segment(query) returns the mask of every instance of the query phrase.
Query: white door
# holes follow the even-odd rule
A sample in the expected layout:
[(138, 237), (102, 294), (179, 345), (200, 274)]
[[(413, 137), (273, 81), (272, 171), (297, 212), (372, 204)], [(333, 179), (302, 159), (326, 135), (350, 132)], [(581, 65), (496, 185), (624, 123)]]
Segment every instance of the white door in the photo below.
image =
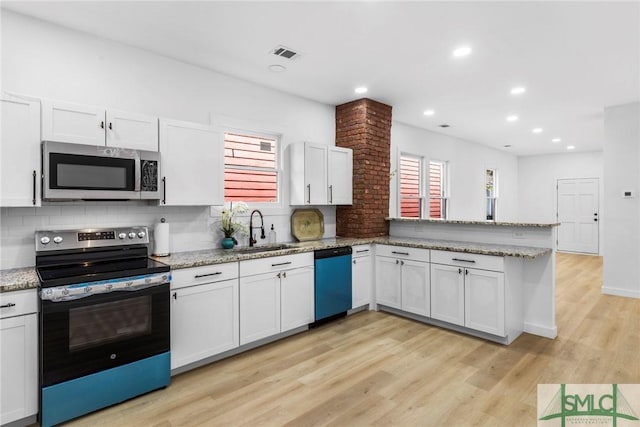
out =
[(435, 264), (431, 264), (431, 317), (454, 324), (464, 326), (464, 273), (463, 268), (454, 266)]
[(372, 268), (370, 255), (354, 257), (352, 263), (352, 308), (363, 306), (371, 302)]
[(281, 283), (281, 332), (282, 332), (312, 323), (314, 320), (314, 268), (310, 266), (282, 272)]
[(42, 140), (103, 146), (105, 145), (105, 109), (93, 106), (89, 106), (51, 100), (42, 100)]
[(158, 151), (158, 118), (153, 116), (146, 115), (115, 110), (107, 110), (106, 115), (106, 145), (108, 146), (151, 151)]
[(305, 184), (306, 196), (305, 203), (312, 205), (327, 205), (327, 146), (305, 143)]
[(394, 258), (382, 257), (376, 257), (376, 302), (379, 304), (399, 309), (401, 308), (401, 270), (400, 261)]
[(0, 425), (4, 425), (13, 421), (37, 414), (38, 396), (38, 367), (37, 363), (38, 345), (37, 314), (31, 314), (7, 318), (0, 320), (0, 370), (1, 374), (0, 380)]
[(598, 193), (599, 181), (596, 177), (591, 179), (558, 179), (557, 184), (557, 214), (558, 222), (562, 225), (558, 226), (557, 237), (558, 242), (557, 250), (564, 251), (599, 254), (599, 226)]
[(279, 273), (273, 272), (240, 278), (240, 344), (243, 345), (276, 334), (280, 333), (280, 314), (281, 310), (280, 301), (280, 282)]
[(20, 206), (24, 207), (41, 205), (40, 198), (40, 106), (39, 102), (26, 100), (2, 94), (1, 102), (0, 171), (0, 206)]
[(336, 147), (328, 147), (328, 203), (334, 205), (348, 205), (352, 204), (352, 186), (353, 164), (353, 153), (351, 149)]
[(188, 287), (172, 291), (171, 322), (171, 368), (174, 369), (234, 348), (239, 345), (239, 304), (238, 279), (234, 279), (219, 282)]
[(208, 126), (192, 123), (160, 119), (160, 147), (162, 172), (165, 179), (165, 191), (163, 198), (165, 205), (201, 206), (220, 205), (224, 203), (224, 146), (222, 133)]
[(505, 336), (505, 302), (504, 273), (472, 269), (465, 269), (465, 326), (477, 330), (500, 336)]
[(430, 316), (430, 308), (429, 263), (405, 260), (401, 262), (402, 277), (401, 294), (402, 302), (401, 306), (403, 311), (409, 312), (425, 316)]

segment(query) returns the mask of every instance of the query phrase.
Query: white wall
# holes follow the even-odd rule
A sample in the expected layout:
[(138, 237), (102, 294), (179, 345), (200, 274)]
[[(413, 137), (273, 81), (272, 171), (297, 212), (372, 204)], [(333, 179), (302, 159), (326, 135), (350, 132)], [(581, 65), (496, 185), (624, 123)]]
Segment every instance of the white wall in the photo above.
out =
[[(21, 94), (115, 108), (193, 122), (222, 124), (226, 122), (255, 124), (261, 130), (272, 129), (283, 133), (283, 146), (296, 142), (309, 141), (331, 145), (335, 144), (335, 108), (250, 83), (125, 45), (67, 29), (2, 10), (2, 90)], [(0, 212), (0, 269), (34, 265), (33, 233), (35, 229), (45, 229), (121, 225), (151, 225), (164, 216), (172, 225), (172, 251), (217, 247), (219, 239), (211, 224), (216, 218), (209, 218), (209, 207), (172, 208), (149, 206), (141, 201), (124, 204), (97, 203), (48, 204), (45, 208), (12, 209), (4, 207)], [(292, 210), (288, 205), (288, 176), (284, 173), (282, 177), (281, 207), (267, 210), (266, 226), (274, 222), (280, 242), (290, 240), (289, 217)], [(335, 236), (335, 208), (324, 208), (326, 237)]]
[[(603, 283), (603, 293), (640, 298), (640, 200), (638, 192), (640, 188), (640, 102), (610, 107), (605, 110), (604, 178), (604, 203), (606, 207), (606, 214), (604, 218), (605, 248)], [(625, 190), (632, 190), (635, 194), (634, 198), (626, 199), (621, 196)]]
[[(518, 200), (518, 183), (517, 158), (513, 155), (475, 143), (422, 129), (394, 121), (391, 130), (391, 171), (398, 169), (398, 154), (402, 152), (424, 156), (426, 161), (433, 160), (447, 161), (449, 166), (449, 187), (450, 191), (449, 210), (449, 219), (474, 220), (486, 220), (485, 170), (489, 168), (498, 170), (498, 178), (499, 196), (497, 214), (497, 221), (517, 220)], [(391, 180), (390, 209), (390, 217), (398, 217), (398, 176), (396, 172)]]
[[(603, 176), (603, 152), (586, 152), (584, 153), (573, 153), (518, 157), (518, 172), (519, 194), (518, 218), (524, 222), (532, 221), (551, 222), (556, 222), (557, 198), (556, 183), (558, 179), (579, 178), (599, 178), (599, 207), (600, 217), (605, 217), (603, 194), (604, 187)], [(602, 229), (603, 225), (601, 220), (600, 225), (600, 254), (603, 255), (603, 234)]]

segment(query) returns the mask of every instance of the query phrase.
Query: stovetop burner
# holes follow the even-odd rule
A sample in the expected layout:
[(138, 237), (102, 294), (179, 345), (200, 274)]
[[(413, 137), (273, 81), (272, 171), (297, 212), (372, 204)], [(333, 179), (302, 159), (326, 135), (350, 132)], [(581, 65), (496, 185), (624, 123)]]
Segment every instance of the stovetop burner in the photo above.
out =
[(36, 231), (36, 268), (42, 288), (158, 273), (168, 272), (170, 267), (157, 261), (148, 258), (148, 249), (149, 237), (147, 227), (128, 227), (130, 228), (92, 229), (53, 231)]

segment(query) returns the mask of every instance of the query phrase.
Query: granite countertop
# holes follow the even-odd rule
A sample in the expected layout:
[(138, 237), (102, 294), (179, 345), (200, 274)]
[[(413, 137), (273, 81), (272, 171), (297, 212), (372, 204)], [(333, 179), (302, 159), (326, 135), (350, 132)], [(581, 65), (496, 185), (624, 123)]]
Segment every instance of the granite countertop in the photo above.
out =
[(37, 288), (39, 284), (39, 279), (34, 267), (27, 267), (23, 268), (18, 268), (14, 269), (0, 270), (0, 292), (6, 292)]
[(542, 223), (520, 222), (501, 222), (485, 220), (486, 221), (476, 220), (454, 220), (432, 219), (406, 218), (393, 218), (389, 217), (384, 219), (389, 221), (410, 222), (430, 223), (439, 224), (477, 225), (497, 226), (512, 227), (530, 227), (547, 228), (561, 225), (559, 223)]
[[(441, 250), (497, 256), (507, 256), (533, 259), (552, 252), (551, 248), (541, 248), (495, 244), (485, 244), (469, 242), (391, 237), (380, 237), (376, 238), (332, 238), (315, 241), (292, 243), (285, 243), (274, 245), (265, 245), (263, 249), (278, 248), (274, 250), (259, 251), (260, 247), (255, 248), (256, 252), (246, 252), (248, 248), (238, 248), (230, 250), (220, 249), (213, 249), (173, 253), (166, 257), (150, 257), (156, 260), (168, 265), (173, 269), (178, 269), (209, 265), (300, 253), (310, 252), (319, 249), (375, 243), (429, 249)], [(34, 267), (28, 267), (0, 271), (0, 292), (6, 292), (27, 289), (37, 288), (39, 284), (38, 277)]]

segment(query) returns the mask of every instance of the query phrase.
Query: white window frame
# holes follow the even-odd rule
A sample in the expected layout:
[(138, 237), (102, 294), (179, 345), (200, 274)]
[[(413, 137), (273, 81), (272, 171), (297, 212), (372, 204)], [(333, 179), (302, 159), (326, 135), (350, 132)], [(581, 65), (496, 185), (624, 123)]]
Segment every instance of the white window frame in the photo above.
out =
[[(213, 123), (221, 133), (224, 140), (224, 133), (236, 133), (269, 138), (277, 139), (276, 150), (276, 167), (275, 171), (277, 175), (277, 202), (270, 203), (252, 202), (247, 202), (250, 211), (240, 216), (247, 218), (254, 209), (258, 209), (265, 215), (281, 215), (284, 208), (285, 183), (283, 167), (285, 146), (286, 142), (286, 129), (280, 126), (261, 122), (241, 119), (220, 115), (214, 117)], [(219, 209), (212, 208), (210, 214), (212, 217), (219, 216)]]
[(398, 174), (397, 183), (397, 208), (398, 216), (402, 218), (401, 202), (402, 204), (401, 185), (401, 175), (402, 177), (401, 161), (403, 157), (409, 157), (418, 160), (420, 165), (419, 186), (419, 196), (415, 198), (420, 200), (420, 214), (419, 219), (424, 219), (425, 204), (428, 204), (428, 196), (425, 191), (425, 179), (428, 175), (425, 169), (425, 157), (414, 153), (404, 152), (400, 152), (397, 159), (397, 167), (396, 169)]
[[(494, 181), (493, 198), (488, 195), (485, 196), (485, 220), (490, 221), (497, 222), (498, 210), (499, 188), (499, 172), (497, 168), (491, 167), (485, 167), (484, 174), (484, 186), (485, 192), (487, 191), (486, 186), (487, 185), (486, 178), (486, 174), (488, 170), (493, 171), (493, 183)], [(493, 218), (491, 219), (486, 218), (487, 216), (487, 208), (490, 202), (493, 208)]]
[[(438, 219), (444, 220), (448, 219), (449, 213), (449, 201), (450, 197), (449, 192), (449, 166), (448, 161), (435, 159), (430, 159), (428, 170), (430, 171), (431, 163), (438, 163), (442, 165), (441, 182), (442, 196), (438, 198), (432, 198), (429, 191), (427, 195), (428, 201), (428, 205), (425, 212), (426, 216), (422, 215), (426, 219), (431, 219), (429, 208), (431, 200), (440, 199), (442, 208), (442, 217)], [(430, 188), (430, 180), (426, 179), (428, 183), (427, 187)], [(430, 177), (429, 172), (425, 171), (429, 179)]]

